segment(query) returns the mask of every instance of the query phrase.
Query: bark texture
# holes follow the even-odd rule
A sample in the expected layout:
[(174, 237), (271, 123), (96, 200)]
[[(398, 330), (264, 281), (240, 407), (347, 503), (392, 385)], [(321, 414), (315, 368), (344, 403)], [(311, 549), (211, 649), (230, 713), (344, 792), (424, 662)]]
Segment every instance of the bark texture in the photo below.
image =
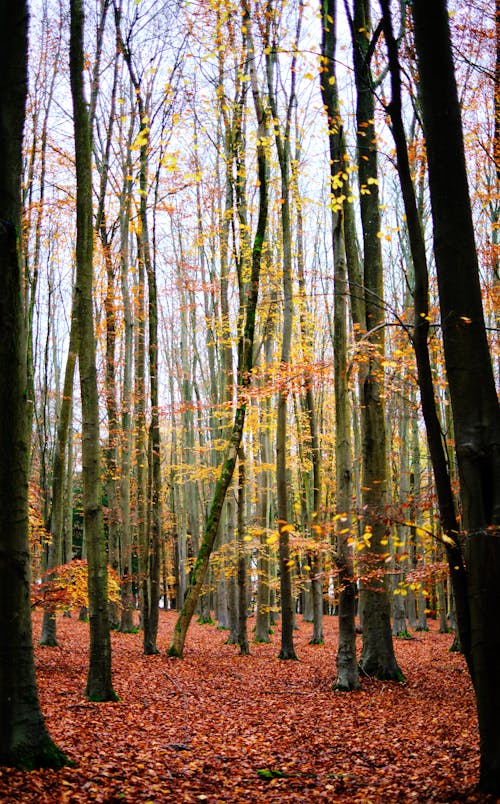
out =
[(0, 724), (0, 764), (28, 769), (39, 767), (59, 768), (66, 763), (64, 755), (52, 742), (47, 732), (40, 708), (36, 683), (31, 628), (29, 539), (28, 534), (28, 465), (29, 451), (26, 340), (22, 275), (19, 254), (21, 211), (22, 144), (27, 86), (27, 38), (28, 16), (26, 2), (4, 3), (0, 6), (1, 39), (0, 60), (0, 373), (2, 380), (0, 387)]
[(82, 464), (84, 519), (88, 566), (89, 616), (90, 630), (90, 652), (86, 694), (91, 700), (100, 701), (116, 700), (111, 677), (111, 646), (109, 628), (107, 584), (107, 565), (103, 523), (100, 463), (99, 414), (93, 310), (93, 232), (92, 209), (91, 142), (90, 122), (84, 94), (83, 73), (83, 9), (81, 0), (71, 0), (70, 73), (74, 123), (77, 186), (76, 207), (77, 220), (76, 265), (77, 269), (75, 291), (79, 338), (79, 363), (82, 412)]
[(470, 667), (477, 700), (481, 753), (479, 786), (482, 791), (498, 795), (500, 791), (500, 698), (500, 634), (497, 626), (500, 612), (500, 412), (485, 328), (476, 248), (468, 187), (460, 109), (454, 69), (447, 5), (444, 0), (414, 0), (413, 9), (416, 48), (419, 68), (422, 113), (426, 140), (434, 234), (434, 243), (446, 368), (451, 400), (460, 486), (464, 549), (467, 571), (467, 594), (470, 622)]

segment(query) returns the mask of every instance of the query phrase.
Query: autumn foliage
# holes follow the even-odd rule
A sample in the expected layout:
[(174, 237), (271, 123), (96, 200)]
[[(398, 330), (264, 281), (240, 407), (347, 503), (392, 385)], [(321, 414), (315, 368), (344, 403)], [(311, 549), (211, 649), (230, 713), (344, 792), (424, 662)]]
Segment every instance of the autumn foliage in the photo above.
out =
[[(45, 573), (39, 582), (32, 584), (31, 599), (32, 607), (41, 607), (56, 611), (69, 611), (75, 608), (88, 607), (88, 566), (86, 560), (75, 560)], [(120, 605), (121, 601), (120, 594), (120, 579), (115, 570), (108, 566), (108, 597), (110, 602)]]
[[(429, 631), (395, 641), (396, 657), (407, 679), (405, 685), (363, 678), (361, 691), (349, 695), (332, 691), (338, 619), (325, 617), (325, 645), (309, 645), (311, 626), (299, 620), (295, 640), (300, 662), (278, 661), (279, 629), (271, 636), (271, 644), (252, 644), (250, 657), (239, 656), (236, 646), (226, 644), (226, 631), (193, 622), (183, 661), (168, 659), (166, 653), (175, 620), (175, 612), (161, 612), (159, 640), (160, 656), (142, 656), (142, 635), (112, 634), (116, 703), (94, 704), (84, 697), (88, 644), (88, 625), (73, 618), (58, 617), (59, 649), (36, 647), (36, 664), (42, 707), (51, 734), (76, 765), (59, 771), (21, 772), (6, 768), (0, 769), (0, 799), (3, 804), (40, 804), (98, 802), (114, 803), (227, 802), (361, 802), (379, 804), (398, 802), (489, 802), (473, 792), (479, 757), (474, 697), (462, 655), (448, 652), (453, 635), (439, 634), (433, 621)], [(41, 612), (34, 610), (35, 645), (40, 630)]]

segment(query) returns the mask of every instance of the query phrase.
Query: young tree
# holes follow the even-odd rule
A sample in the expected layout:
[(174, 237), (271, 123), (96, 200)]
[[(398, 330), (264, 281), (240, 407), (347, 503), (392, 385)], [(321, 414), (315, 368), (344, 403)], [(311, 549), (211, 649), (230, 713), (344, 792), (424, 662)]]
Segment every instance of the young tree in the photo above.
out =
[(29, 450), (27, 378), (26, 341), (22, 275), (20, 258), (22, 145), (27, 85), (27, 39), (28, 17), (27, 4), (22, 0), (17, 3), (1, 2), (0, 7), (1, 40), (0, 59), (0, 327), (0, 369), (2, 380), (0, 391), (0, 625), (2, 636), (0, 643), (0, 764), (28, 769), (39, 767), (59, 768), (66, 763), (65, 757), (50, 739), (41, 713), (36, 685), (31, 626), (29, 546), (28, 535), (28, 460)]
[(77, 188), (76, 298), (79, 340), (79, 365), (82, 412), (82, 461), (84, 517), (88, 564), (90, 641), (90, 657), (86, 693), (91, 700), (99, 701), (116, 700), (111, 677), (111, 646), (109, 628), (107, 583), (107, 565), (102, 510), (99, 428), (99, 415), (93, 309), (93, 240), (92, 207), (91, 134), (88, 111), (84, 94), (83, 71), (83, 8), (81, 0), (70, 0), (70, 73), (73, 110)]
[(415, 0), (413, 7), (414, 31), (420, 83), (420, 99), (426, 141), (434, 235), (434, 243), (446, 368), (453, 416), (456, 455), (459, 474), (464, 548), (467, 568), (467, 600), (470, 619), (470, 635), (462, 634), (470, 644), (470, 668), (477, 701), (481, 755), (479, 788), (485, 792), (500, 795), (500, 687), (500, 638), (498, 632), (500, 601), (500, 412), (484, 322), (478, 264), (468, 187), (460, 106), (456, 83), (446, 0)]

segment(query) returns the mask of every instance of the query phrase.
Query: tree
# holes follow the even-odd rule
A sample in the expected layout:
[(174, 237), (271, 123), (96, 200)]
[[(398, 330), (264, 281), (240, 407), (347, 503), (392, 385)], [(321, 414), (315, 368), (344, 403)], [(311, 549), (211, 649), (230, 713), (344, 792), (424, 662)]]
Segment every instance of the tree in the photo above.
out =
[(252, 245), (251, 267), (250, 276), (244, 286), (240, 286), (240, 291), (244, 296), (244, 301), (239, 301), (244, 314), (238, 341), (238, 358), (237, 401), (229, 440), (216, 484), (199, 551), (191, 575), (190, 582), (183, 605), (176, 623), (171, 644), (168, 651), (170, 656), (182, 657), (186, 636), (206, 574), (210, 557), (215, 541), (226, 494), (232, 479), (242, 439), (247, 406), (247, 393), (251, 382), (256, 314), (259, 295), (259, 284), (267, 224), (268, 203), (267, 188), (267, 121), (257, 84), (252, 58), (254, 50), (249, 24), (250, 20), (246, 1), (242, 0), (242, 15), (245, 37), (249, 45), (248, 71), (250, 75), (258, 128), (257, 137), (257, 161), (259, 196), (258, 217)]
[(0, 644), (0, 764), (28, 769), (39, 767), (61, 768), (66, 762), (65, 756), (53, 743), (46, 729), (39, 703), (33, 655), (30, 599), (30, 569), (28, 535), (28, 462), (29, 450), (27, 376), (25, 319), (20, 255), (22, 146), (27, 86), (27, 45), (28, 14), (26, 2), (13, 3), (3, 2), (0, 6), (0, 16), (2, 44), (0, 55), (0, 263), (0, 368), (2, 379), (0, 391), (0, 623), (2, 638)]
[(367, 548), (364, 552), (363, 572), (367, 575), (361, 586), (360, 601), (363, 632), (363, 643), (360, 665), (361, 670), (369, 676), (390, 680), (401, 680), (402, 676), (394, 655), (390, 617), (390, 601), (384, 577), (385, 547), (387, 528), (384, 519), (384, 509), (387, 502), (387, 452), (382, 360), (384, 355), (384, 307), (383, 268), (380, 235), (380, 206), (378, 188), (378, 162), (371, 60), (376, 34), (371, 38), (370, 3), (366, 0), (354, 0), (352, 16), (350, 20), (356, 88), (356, 108), (358, 171), (363, 247), (363, 305), (362, 320), (356, 322), (368, 340), (371, 347), (360, 385), (362, 438), (362, 500)]
[[(52, 483), (52, 494), (49, 524), (51, 539), (48, 549), (47, 563), (46, 568), (52, 570), (62, 563), (63, 541), (64, 504), (66, 456), (72, 408), (74, 378), (78, 349), (78, 331), (75, 304), (72, 305), (69, 345), (64, 378), (63, 389), (54, 455)], [(57, 646), (56, 622), (55, 611), (45, 608), (40, 643), (47, 646)]]
[(500, 690), (498, 683), (500, 672), (500, 638), (498, 632), (500, 609), (500, 424), (500, 412), (484, 321), (478, 263), (468, 186), (460, 107), (456, 83), (446, 0), (415, 0), (413, 7), (414, 31), (420, 83), (420, 99), (426, 143), (433, 225), (434, 243), (446, 368), (452, 408), (462, 511), (462, 533), (467, 569), (467, 601), (470, 620), (470, 633), (461, 633), (462, 642), (470, 645), (469, 664), (477, 702), (481, 754), (479, 788), (485, 792), (500, 795)]
[(84, 94), (83, 73), (83, 9), (81, 0), (71, 0), (70, 39), (70, 72), (73, 112), (77, 190), (76, 212), (77, 217), (76, 266), (76, 299), (79, 340), (79, 366), (82, 412), (82, 460), (84, 521), (88, 563), (90, 639), (90, 655), (86, 694), (91, 700), (100, 701), (117, 700), (112, 685), (107, 583), (107, 567), (102, 510), (100, 463), (99, 418), (93, 309), (93, 240), (92, 207), (91, 134), (88, 112)]
[[(278, 33), (275, 22), (279, 17), (271, 2), (267, 11), (264, 37), (268, 99), (271, 112), (280, 171), (281, 189), (281, 215), (283, 298), (283, 325), (281, 349), (281, 366), (286, 374), (290, 365), (293, 327), (293, 291), (292, 252), (290, 148), (292, 113), (295, 103), (296, 63), (303, 11), (303, 6), (299, 2), (299, 13), (296, 28), (290, 72), (291, 87), (286, 109), (284, 125), (280, 124), (277, 97), (277, 80), (275, 72)], [(279, 561), (282, 633), (279, 659), (297, 659), (293, 641), (293, 628), (294, 620), (292, 586), (292, 569), (295, 562), (290, 557), (290, 543), (289, 534), (292, 527), (289, 521), (289, 496), (287, 472), (287, 428), (289, 389), (285, 376), (278, 392), (276, 433), (276, 475), (279, 539)]]
[(346, 262), (345, 225), (345, 212), (350, 213), (350, 204), (347, 200), (349, 179), (346, 169), (345, 136), (340, 111), (335, 63), (337, 40), (337, 0), (322, 0), (322, 55), (321, 90), (328, 121), (328, 132), (331, 167), (330, 181), (332, 213), (332, 242), (334, 255), (334, 349), (335, 371), (335, 430), (337, 548), (337, 561), (339, 572), (339, 639), (337, 657), (337, 669), (336, 688), (349, 691), (360, 687), (356, 651), (356, 632), (355, 628), (356, 594), (352, 549), (349, 543), (352, 538), (352, 490), (353, 482), (347, 349), (347, 298), (348, 292)]

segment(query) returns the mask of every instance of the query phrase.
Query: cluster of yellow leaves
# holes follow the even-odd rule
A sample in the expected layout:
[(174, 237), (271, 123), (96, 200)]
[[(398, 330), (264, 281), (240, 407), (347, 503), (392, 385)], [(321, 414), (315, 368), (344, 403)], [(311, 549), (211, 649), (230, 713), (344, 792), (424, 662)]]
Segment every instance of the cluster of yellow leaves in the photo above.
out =
[[(70, 563), (62, 565), (45, 574), (40, 582), (32, 584), (31, 595), (31, 601), (32, 607), (40, 606), (54, 611), (68, 611), (75, 608), (88, 607), (88, 566), (86, 560), (75, 560)], [(108, 566), (108, 600), (117, 605), (121, 604), (120, 587), (120, 579), (115, 570)]]

